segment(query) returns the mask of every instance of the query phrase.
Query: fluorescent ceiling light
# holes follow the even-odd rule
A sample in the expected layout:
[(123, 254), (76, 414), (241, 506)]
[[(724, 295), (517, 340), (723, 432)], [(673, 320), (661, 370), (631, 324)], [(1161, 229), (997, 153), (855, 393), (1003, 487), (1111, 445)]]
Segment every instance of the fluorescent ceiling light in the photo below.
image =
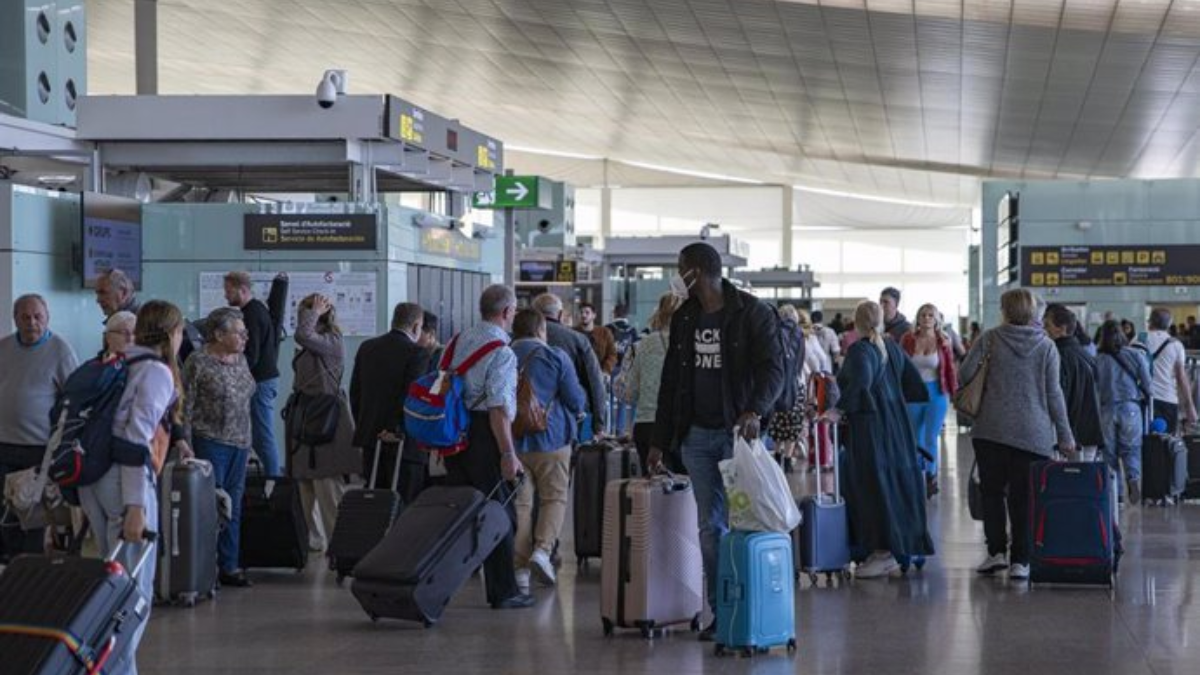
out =
[(720, 174), (697, 171), (638, 162), (625, 160), (613, 160), (620, 163), (638, 168), (706, 179), (756, 185), (765, 185), (763, 181)]
[(536, 148), (513, 145), (506, 145), (504, 149), (519, 152), (566, 158), (597, 161), (605, 158), (598, 156)]
[(967, 208), (956, 204), (929, 202), (855, 193), (829, 189), (811, 187), (799, 185), (792, 185), (794, 190), (840, 197), (906, 205), (934, 208)]

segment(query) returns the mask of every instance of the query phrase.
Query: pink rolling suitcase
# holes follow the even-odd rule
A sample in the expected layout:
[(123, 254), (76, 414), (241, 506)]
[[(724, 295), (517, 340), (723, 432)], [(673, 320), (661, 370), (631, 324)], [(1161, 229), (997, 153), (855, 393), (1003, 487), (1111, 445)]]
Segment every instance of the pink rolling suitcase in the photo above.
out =
[(698, 631), (704, 602), (703, 568), (697, 522), (697, 509), (690, 481), (672, 476), (657, 476), (649, 479), (637, 478), (608, 482), (605, 496), (601, 585), (601, 613), (605, 636), (611, 635), (615, 627), (639, 629), (648, 640), (660, 629), (673, 624), (687, 624)]

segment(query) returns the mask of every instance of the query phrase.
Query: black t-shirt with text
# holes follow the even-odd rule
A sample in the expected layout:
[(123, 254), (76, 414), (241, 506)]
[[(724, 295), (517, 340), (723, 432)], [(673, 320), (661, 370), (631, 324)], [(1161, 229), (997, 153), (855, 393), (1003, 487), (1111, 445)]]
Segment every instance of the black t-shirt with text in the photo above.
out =
[(724, 310), (716, 312), (702, 314), (699, 318), (694, 338), (695, 344), (694, 396), (694, 425), (705, 429), (723, 429), (726, 425), (723, 401), (722, 356), (722, 329)]

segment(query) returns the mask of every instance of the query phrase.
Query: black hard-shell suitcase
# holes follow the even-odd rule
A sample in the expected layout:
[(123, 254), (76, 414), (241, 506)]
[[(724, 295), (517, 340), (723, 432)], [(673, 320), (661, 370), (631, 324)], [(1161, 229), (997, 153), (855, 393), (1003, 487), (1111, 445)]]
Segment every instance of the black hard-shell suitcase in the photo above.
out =
[(383, 443), (377, 443), (372, 469), (365, 488), (348, 491), (342, 498), (328, 552), (331, 569), (336, 572), (339, 583), (352, 574), (360, 560), (382, 540), (399, 514), (402, 507), (402, 500), (397, 490), (403, 445), (402, 441), (398, 447), (390, 489), (375, 489)]
[(182, 462), (170, 462), (165, 466), (160, 482), (160, 517), (161, 529), (155, 593), (159, 600), (193, 606), (200, 598), (212, 598), (217, 584), (218, 514), (215, 479), (211, 463), (193, 458)]
[[(298, 488), (292, 479), (284, 477), (269, 478), (259, 473), (253, 473), (247, 477), (243, 502), (240, 536), (241, 568), (291, 568), (301, 572), (307, 564), (309, 547), (309, 533), (301, 502)], [(267, 488), (269, 483), (272, 489), (268, 495)]]
[(390, 618), (417, 621), (429, 628), (439, 620), (451, 598), (511, 530), (512, 524), (505, 506), (471, 487), (432, 487), (422, 492), (415, 501), (404, 509), (384, 539), (358, 563), (350, 590), (371, 619)]
[(147, 618), (153, 601), (140, 592), (136, 579), (155, 546), (146, 545), (131, 574), (116, 561), (122, 549), (119, 545), (108, 560), (72, 557), (21, 556), (13, 560), (0, 577), (0, 672), (24, 675), (88, 675), (110, 672), (104, 667), (120, 664), (128, 655), (131, 640), (136, 630)]
[(1188, 452), (1187, 447), (1181, 438), (1171, 435), (1151, 433), (1143, 437), (1142, 454), (1142, 497), (1144, 501), (1157, 502), (1183, 496), (1188, 483)]
[(574, 471), (573, 486), (573, 514), (575, 554), (579, 565), (585, 565), (588, 559), (601, 557), (603, 548), (603, 526), (605, 490), (610, 481), (641, 477), (641, 464), (636, 449), (604, 441), (599, 441), (579, 447)]

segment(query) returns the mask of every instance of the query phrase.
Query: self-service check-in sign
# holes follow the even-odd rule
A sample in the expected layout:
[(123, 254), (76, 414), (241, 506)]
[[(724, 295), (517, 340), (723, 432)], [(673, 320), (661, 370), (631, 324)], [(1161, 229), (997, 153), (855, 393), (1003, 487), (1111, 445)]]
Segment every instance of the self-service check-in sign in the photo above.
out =
[(473, 203), (475, 208), (486, 209), (513, 208), (524, 209), (551, 209), (551, 191), (547, 180), (539, 176), (497, 176), (495, 180), (495, 191), (489, 192), (475, 193)]

